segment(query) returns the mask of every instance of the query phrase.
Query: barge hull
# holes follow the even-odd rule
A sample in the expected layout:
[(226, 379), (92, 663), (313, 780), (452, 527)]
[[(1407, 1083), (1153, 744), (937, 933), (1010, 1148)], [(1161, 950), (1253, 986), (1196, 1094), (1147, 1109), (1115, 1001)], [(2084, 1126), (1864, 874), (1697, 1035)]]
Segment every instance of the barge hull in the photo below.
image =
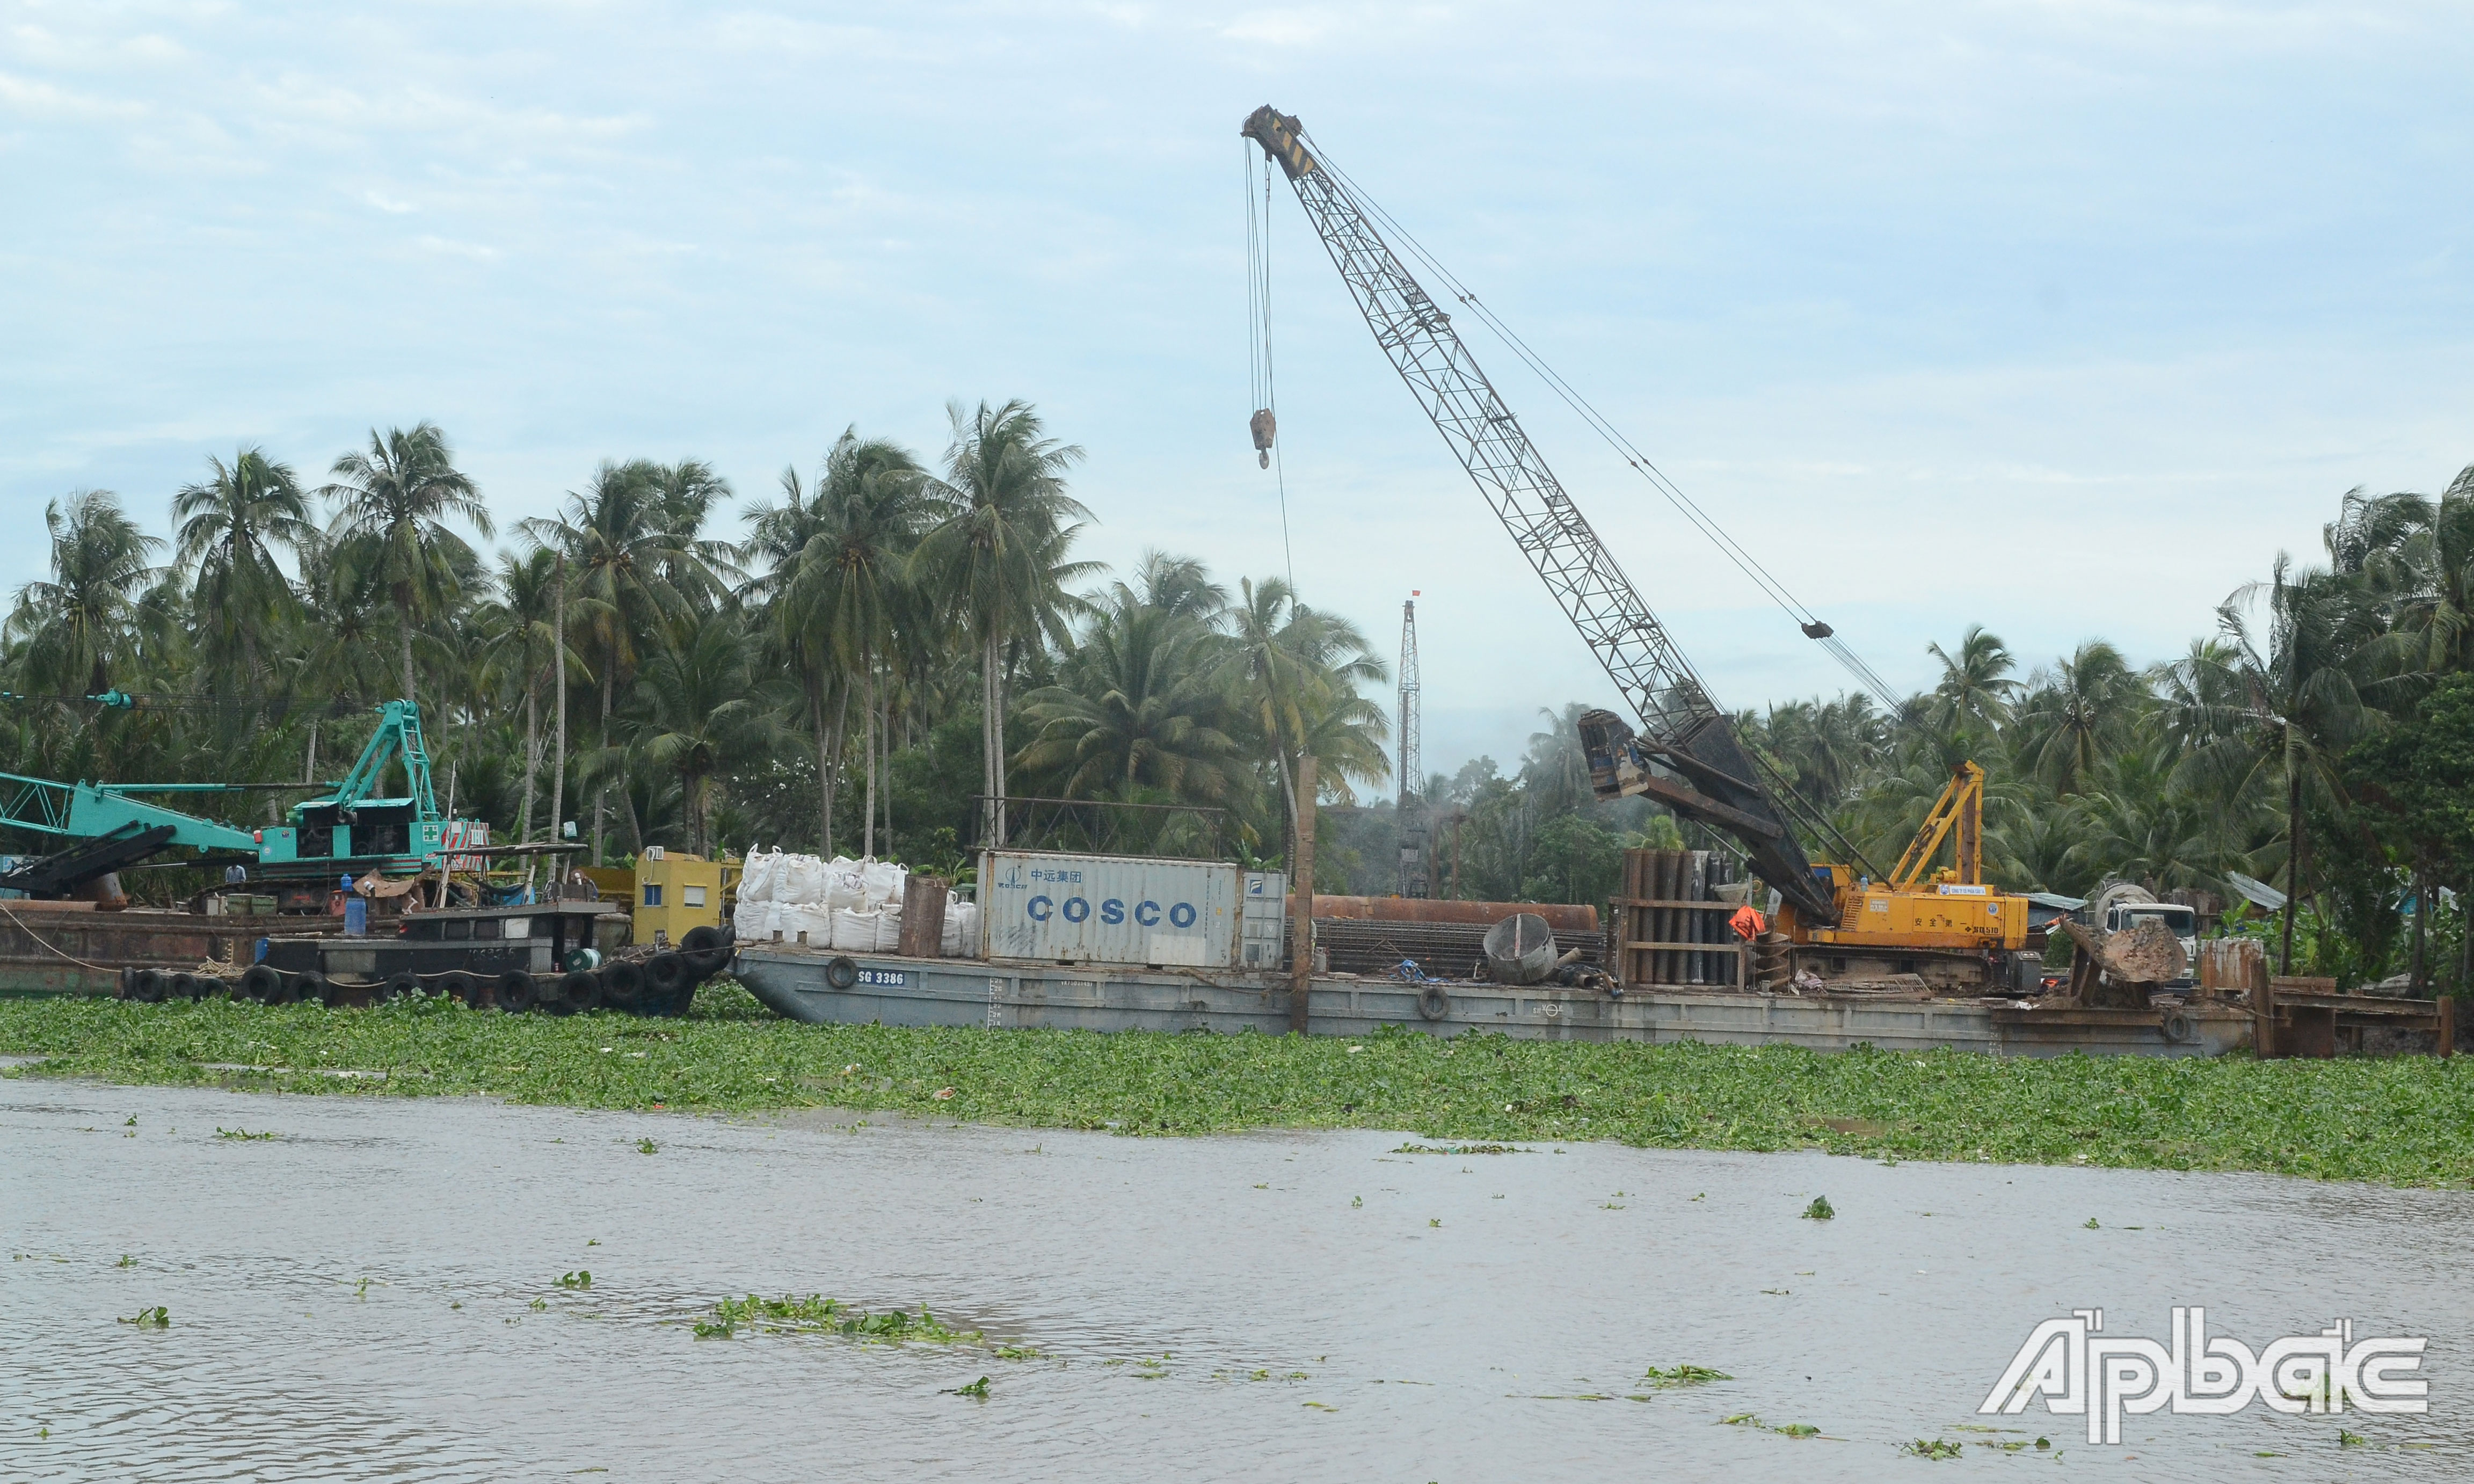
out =
[[(2200, 1006), (2176, 1012), (2078, 1010), (2060, 1015), (1970, 1000), (1909, 1001), (1668, 990), (1631, 991), (1620, 998), (1590, 990), (1458, 983), (1425, 985), (1337, 975), (1313, 980), (1308, 1008), (1312, 1033), (1354, 1037), (1389, 1029), (1444, 1036), (1488, 1032), (1527, 1039), (1606, 1042), (1788, 1045), (1820, 1051), (1955, 1049), (2012, 1056), (2104, 1055), (2199, 1056), (2221, 1054), (2248, 1043), (2252, 1017), (2239, 1010)], [(1115, 970), (1035, 963), (826, 954), (775, 944), (740, 950), (732, 971), (760, 1001), (787, 1018), (820, 1024), (1280, 1034), (1288, 1029), (1291, 992), (1284, 978), (1234, 973)], [(856, 968), (852, 984), (837, 988), (827, 972), (838, 961)]]

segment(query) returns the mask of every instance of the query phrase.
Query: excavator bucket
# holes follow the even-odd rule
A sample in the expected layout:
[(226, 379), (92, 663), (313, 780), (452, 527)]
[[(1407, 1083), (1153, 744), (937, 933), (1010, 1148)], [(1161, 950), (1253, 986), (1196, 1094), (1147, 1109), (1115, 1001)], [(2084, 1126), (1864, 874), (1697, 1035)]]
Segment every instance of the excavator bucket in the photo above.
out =
[(1637, 795), (1659, 799), (1683, 815), (1722, 830), (1743, 844), (1754, 871), (1796, 909), (1801, 921), (1824, 928), (1837, 923), (1836, 904), (1765, 791), (1752, 781), (1753, 766), (1724, 717), (1708, 714), (1680, 728), (1673, 744), (1660, 749), (1647, 746), (1616, 713), (1595, 709), (1583, 715), (1577, 723), (1595, 795), (1604, 800)]

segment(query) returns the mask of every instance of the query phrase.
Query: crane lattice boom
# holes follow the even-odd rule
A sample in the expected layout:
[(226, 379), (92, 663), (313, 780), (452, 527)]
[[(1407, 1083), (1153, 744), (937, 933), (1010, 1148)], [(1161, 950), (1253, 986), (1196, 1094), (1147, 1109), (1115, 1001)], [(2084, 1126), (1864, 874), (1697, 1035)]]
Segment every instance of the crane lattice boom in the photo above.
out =
[(1835, 921), (1835, 910), (1769, 792), (1755, 780), (1751, 761), (1667, 633), (1569, 498), (1438, 306), (1391, 250), (1346, 184), (1313, 157), (1298, 120), (1265, 106), (1249, 116), (1241, 130), (1281, 167), (1382, 350), (1646, 728), (1640, 747), (1695, 786), (1641, 776), (1638, 789), (1738, 838), (1762, 877), (1815, 923)]

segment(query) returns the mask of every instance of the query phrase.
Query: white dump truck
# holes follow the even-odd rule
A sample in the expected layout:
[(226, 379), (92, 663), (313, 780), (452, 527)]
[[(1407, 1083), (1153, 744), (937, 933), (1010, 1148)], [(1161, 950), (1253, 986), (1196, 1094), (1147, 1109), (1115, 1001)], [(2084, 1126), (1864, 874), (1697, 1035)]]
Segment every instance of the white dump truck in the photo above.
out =
[(2136, 884), (2117, 882), (2104, 885), (2090, 901), (2086, 911), (2088, 924), (2108, 934), (2130, 931), (2148, 919), (2160, 921), (2180, 940), (2187, 963), (2197, 964), (2196, 914), (2193, 907), (2158, 901), (2152, 893)]

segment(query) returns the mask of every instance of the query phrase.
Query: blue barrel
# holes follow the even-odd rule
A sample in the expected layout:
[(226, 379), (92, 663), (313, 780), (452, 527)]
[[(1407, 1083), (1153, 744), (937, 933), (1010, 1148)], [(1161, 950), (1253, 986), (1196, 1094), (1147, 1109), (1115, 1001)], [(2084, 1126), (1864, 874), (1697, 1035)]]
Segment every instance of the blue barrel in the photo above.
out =
[(348, 897), (345, 903), (344, 925), (347, 936), (366, 936), (368, 919), (368, 899), (357, 896)]

